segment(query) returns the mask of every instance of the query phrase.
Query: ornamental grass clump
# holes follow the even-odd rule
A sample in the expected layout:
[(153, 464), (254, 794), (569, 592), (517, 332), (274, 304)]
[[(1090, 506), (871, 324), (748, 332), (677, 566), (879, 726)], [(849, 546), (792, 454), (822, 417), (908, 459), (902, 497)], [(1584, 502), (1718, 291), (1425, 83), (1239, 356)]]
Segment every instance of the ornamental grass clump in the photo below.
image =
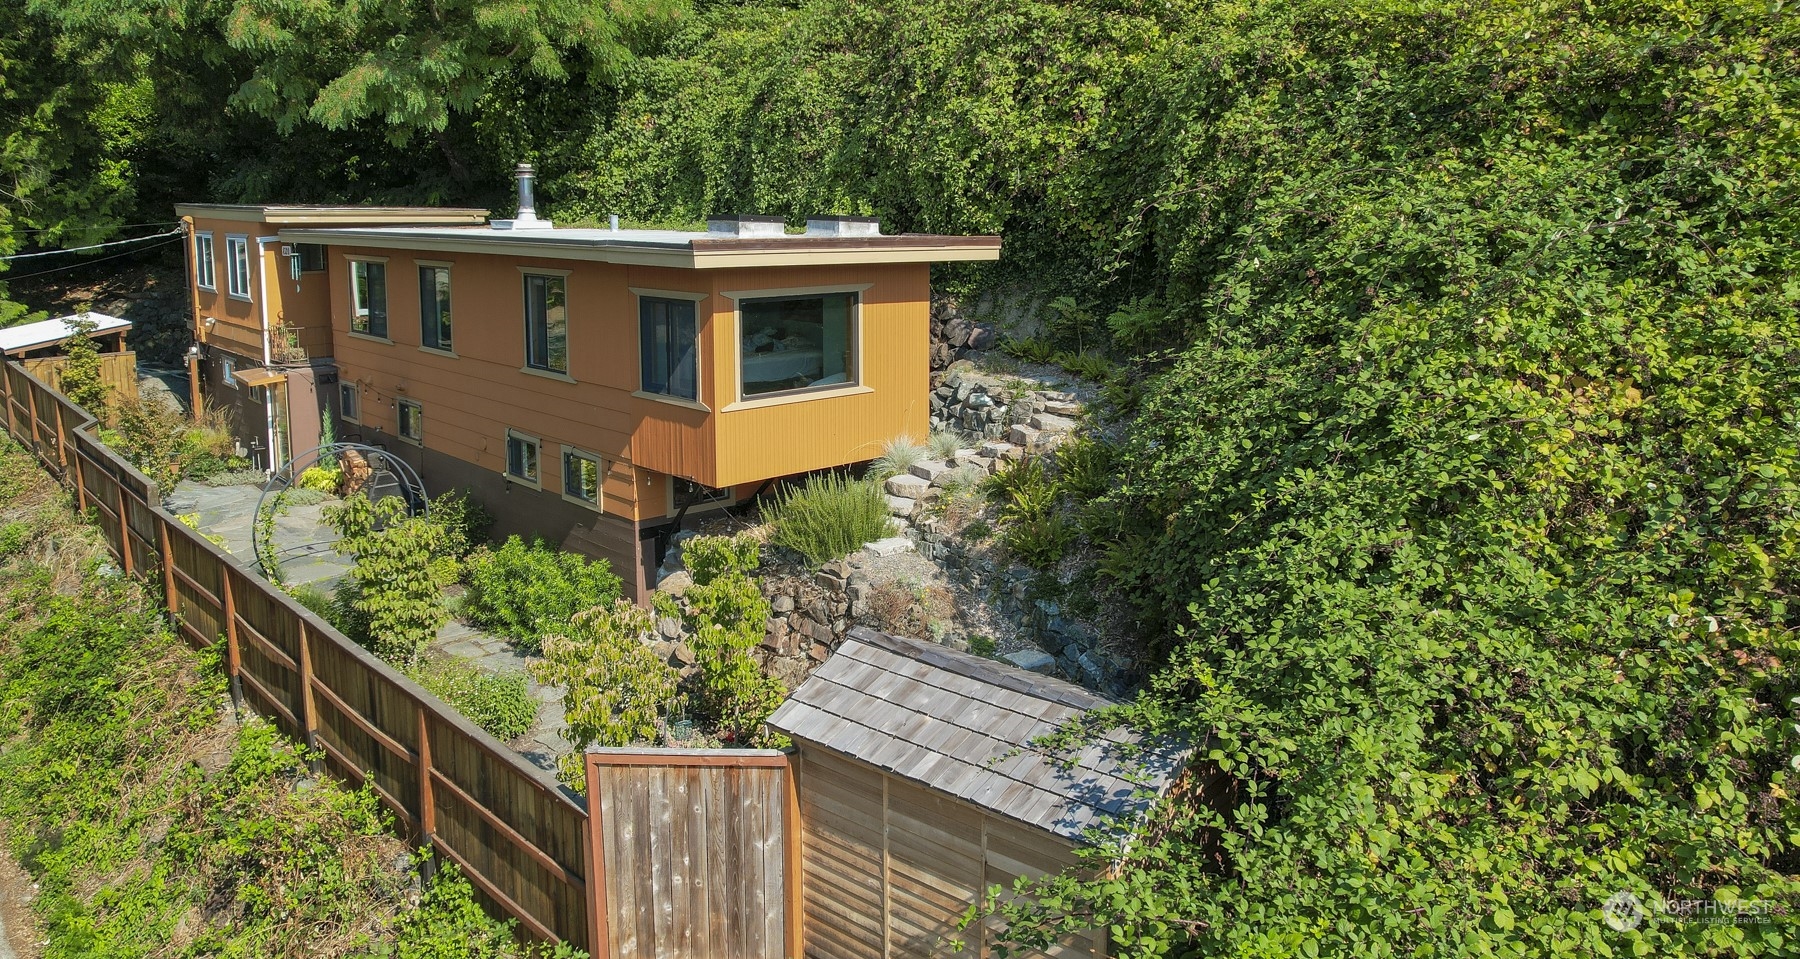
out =
[(902, 435), (889, 440), (884, 444), (883, 454), (872, 462), (869, 471), (871, 476), (879, 480), (908, 472), (912, 466), (924, 461), (930, 454), (930, 449), (907, 436)]
[(772, 543), (801, 553), (810, 563), (819, 564), (843, 557), (869, 542), (890, 535), (892, 528), (884, 495), (875, 483), (838, 474), (812, 476), (802, 487), (785, 489), (768, 512), (774, 529)]

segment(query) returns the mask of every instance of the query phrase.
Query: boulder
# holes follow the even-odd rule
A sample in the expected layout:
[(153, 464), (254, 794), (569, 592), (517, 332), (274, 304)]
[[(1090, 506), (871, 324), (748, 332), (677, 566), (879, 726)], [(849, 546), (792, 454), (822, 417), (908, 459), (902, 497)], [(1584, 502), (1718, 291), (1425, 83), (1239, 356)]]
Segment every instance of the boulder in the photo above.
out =
[(1013, 666), (1033, 672), (1048, 675), (1055, 671), (1057, 663), (1056, 657), (1037, 649), (1027, 649), (1005, 654), (1002, 659)]
[(1036, 429), (1051, 432), (1068, 432), (1073, 430), (1077, 425), (1075, 421), (1066, 417), (1048, 413), (1041, 413), (1031, 416), (1030, 425)]
[(683, 625), (680, 619), (672, 617), (663, 617), (658, 620), (657, 631), (660, 635), (670, 640), (679, 639), (683, 632)]
[(886, 495), (886, 501), (889, 514), (901, 518), (910, 518), (917, 505), (917, 499), (891, 495)]
[[(940, 460), (927, 460), (912, 465), (908, 470), (911, 475), (925, 480), (928, 484), (953, 468), (945, 462)], [(889, 492), (894, 492), (891, 488)]]
[(903, 536), (897, 536), (874, 541), (863, 548), (873, 555), (879, 557), (885, 557), (916, 550), (912, 540)]
[(771, 599), (771, 608), (774, 613), (783, 614), (793, 611), (796, 605), (794, 598), (786, 593), (779, 593)]
[(930, 486), (930, 476), (922, 477), (909, 473), (890, 477), (885, 484), (886, 492), (891, 496), (915, 500), (921, 497)]
[(967, 348), (974, 350), (989, 350), (993, 348), (996, 342), (996, 334), (992, 328), (984, 327), (971, 327), (966, 343)]

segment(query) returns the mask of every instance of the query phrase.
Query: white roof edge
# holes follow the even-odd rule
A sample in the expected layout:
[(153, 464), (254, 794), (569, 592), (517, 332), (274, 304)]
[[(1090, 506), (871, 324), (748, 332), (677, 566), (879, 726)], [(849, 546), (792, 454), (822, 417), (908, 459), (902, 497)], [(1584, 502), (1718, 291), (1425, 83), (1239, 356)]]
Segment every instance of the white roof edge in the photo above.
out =
[(84, 319), (92, 321), (97, 325), (90, 335), (99, 335), (129, 329), (133, 326), (131, 321), (112, 315), (90, 311), (84, 313), (67, 315), (7, 328), (0, 329), (0, 354), (52, 345), (68, 339), (71, 335), (68, 325), (69, 321)]

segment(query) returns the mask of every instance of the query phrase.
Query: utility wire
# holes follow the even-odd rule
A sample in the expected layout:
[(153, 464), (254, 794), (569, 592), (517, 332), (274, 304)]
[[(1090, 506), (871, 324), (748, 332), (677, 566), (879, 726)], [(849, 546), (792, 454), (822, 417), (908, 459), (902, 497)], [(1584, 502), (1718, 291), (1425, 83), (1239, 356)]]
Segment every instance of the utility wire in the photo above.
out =
[(10, 228), (11, 233), (38, 233), (58, 231), (73, 233), (96, 229), (128, 229), (140, 227), (165, 226), (175, 224), (181, 221), (154, 221), (142, 223), (65, 226), (46, 228)]
[[(8, 272), (0, 272), (0, 283), (77, 269), (101, 262), (137, 254), (142, 250), (129, 250), (123, 252), (87, 259), (62, 267), (53, 267), (24, 274), (16, 274)], [(141, 248), (148, 249), (177, 242), (175, 236)]]
[(79, 247), (4, 256), (0, 256), (0, 261), (9, 261), (93, 250), (168, 237), (172, 237), (186, 232), (184, 227), (162, 233)]

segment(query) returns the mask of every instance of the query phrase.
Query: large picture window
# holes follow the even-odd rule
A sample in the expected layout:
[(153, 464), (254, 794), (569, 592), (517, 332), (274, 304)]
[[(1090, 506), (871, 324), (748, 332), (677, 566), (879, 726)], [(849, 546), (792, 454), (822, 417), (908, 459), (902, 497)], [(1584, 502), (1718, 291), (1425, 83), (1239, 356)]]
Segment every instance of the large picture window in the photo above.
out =
[(352, 332), (385, 339), (388, 335), (387, 291), (385, 276), (385, 263), (370, 261), (351, 261), (353, 308), (351, 323)]
[(421, 344), (426, 347), (446, 351), (453, 351), (450, 275), (450, 268), (441, 266), (421, 266), (419, 270), (421, 314)]
[(215, 253), (213, 234), (209, 232), (197, 232), (194, 236), (195, 282), (199, 288), (207, 290), (216, 290)]
[(697, 367), (696, 310), (694, 301), (645, 296), (640, 299), (641, 391), (693, 401), (697, 401)]
[(739, 300), (741, 344), (740, 364), (742, 396), (748, 398), (856, 383), (854, 317), (858, 295), (849, 292)]
[(568, 370), (566, 285), (564, 276), (527, 274), (524, 278), (524, 287), (527, 366), (533, 369), (566, 374)]

